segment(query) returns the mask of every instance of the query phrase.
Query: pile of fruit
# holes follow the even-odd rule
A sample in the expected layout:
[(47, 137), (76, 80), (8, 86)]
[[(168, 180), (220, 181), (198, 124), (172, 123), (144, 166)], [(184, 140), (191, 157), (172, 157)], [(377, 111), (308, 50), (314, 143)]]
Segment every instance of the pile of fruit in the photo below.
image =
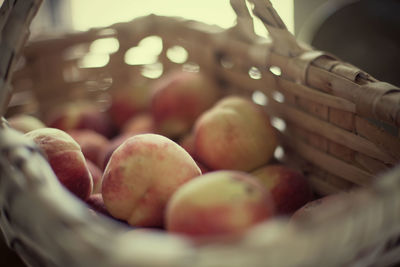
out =
[(59, 107), (51, 112), (49, 117), (41, 119), (28, 115), (18, 115), (7, 118), (10, 126), (22, 132), (42, 149), (59, 182), (74, 195), (86, 203), (89, 209), (123, 222), (135, 228), (155, 228), (195, 238), (204, 237), (238, 236), (253, 226), (276, 216), (291, 216), (313, 200), (312, 190), (306, 178), (299, 172), (274, 160), (274, 152), (278, 145), (276, 131), (263, 107), (242, 96), (221, 96), (217, 85), (199, 72), (174, 71), (164, 76), (147, 87), (143, 86), (113, 90), (111, 104), (107, 110), (101, 111), (95, 104), (88, 102), (78, 102)]

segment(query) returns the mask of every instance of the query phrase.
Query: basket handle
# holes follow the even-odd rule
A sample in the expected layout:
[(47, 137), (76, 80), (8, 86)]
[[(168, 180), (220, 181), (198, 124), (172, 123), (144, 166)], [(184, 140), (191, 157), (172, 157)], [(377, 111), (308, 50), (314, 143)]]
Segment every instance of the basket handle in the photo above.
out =
[[(285, 56), (289, 56), (291, 57), (300, 55), (309, 49), (299, 44), (293, 34), (289, 32), (285, 24), (279, 15), (273, 7), (272, 3), (268, 0), (247, 0), (248, 2), (252, 4), (252, 11), (255, 16), (260, 19), (269, 33), (272, 39), (272, 50), (276, 53)], [(243, 36), (255, 35), (253, 25), (253, 19), (249, 11), (245, 0), (230, 0), (230, 3), (237, 16), (237, 24), (236, 26)]]
[(0, 39), (0, 116), (3, 116), (8, 105), (8, 102), (12, 94), (12, 91), (10, 83), (13, 70), (20, 56), (22, 50), (29, 36), (29, 27), (33, 18), (37, 12), (43, 0), (6, 0), (2, 5), (0, 11), (0, 30), (1, 34)]

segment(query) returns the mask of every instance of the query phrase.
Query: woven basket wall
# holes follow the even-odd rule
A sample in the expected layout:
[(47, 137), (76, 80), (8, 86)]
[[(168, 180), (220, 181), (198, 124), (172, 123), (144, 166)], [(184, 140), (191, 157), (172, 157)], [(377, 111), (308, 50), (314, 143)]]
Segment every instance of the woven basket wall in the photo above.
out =
[[(229, 30), (185, 19), (152, 15), (98, 29), (35, 41), (28, 44), (22, 52), (23, 64), (16, 69), (16, 58), (8, 57), (9, 61), (1, 60), (1, 78), (4, 85), (12, 84), (13, 94), (10, 100), (10, 86), (2, 86), (2, 107), (6, 116), (18, 113), (30, 113), (44, 118), (51, 109), (65, 102), (87, 98), (106, 108), (112, 90), (130, 83), (151, 82), (150, 78), (143, 76), (144, 70), (162, 66), (162, 74), (176, 68), (199, 69), (220, 84), (224, 95), (237, 94), (249, 96), (264, 106), (279, 132), (282, 147), (280, 160), (302, 169), (318, 196), (353, 190), (354, 194), (343, 196), (335, 208), (295, 227), (286, 227), (285, 221), (274, 220), (251, 231), (242, 241), (232, 244), (216, 244), (198, 247), (181, 238), (153, 232), (134, 232), (127, 234), (125, 228), (104, 218), (97, 220), (91, 217), (82, 204), (52, 182), (54, 175), (34, 145), (9, 129), (1, 129), (1, 227), (10, 245), (32, 266), (383, 266), (400, 261), (397, 237), (400, 232), (400, 169), (395, 167), (400, 158), (400, 89), (390, 84), (378, 81), (363, 71), (328, 54), (298, 43), (288, 31), (269, 1), (250, 0), (253, 14), (265, 24), (271, 39), (266, 39), (254, 34), (252, 17), (244, 1), (232, 0), (231, 4), (237, 15), (237, 25)], [(27, 32), (28, 25), (41, 1), (6, 1), (1, 20), (2, 31), (1, 54), (18, 56)], [(148, 36), (157, 36), (162, 39), (162, 50), (155, 65), (128, 65), (124, 58), (127, 51)], [(105, 38), (115, 38), (119, 45), (118, 51), (113, 52), (107, 65), (94, 68), (81, 68), (82, 59), (89, 54), (92, 42)], [(185, 49), (189, 56), (184, 62), (174, 63), (168, 55), (168, 49), (178, 46)], [(12, 21), (17, 21), (20, 27), (11, 27)]]

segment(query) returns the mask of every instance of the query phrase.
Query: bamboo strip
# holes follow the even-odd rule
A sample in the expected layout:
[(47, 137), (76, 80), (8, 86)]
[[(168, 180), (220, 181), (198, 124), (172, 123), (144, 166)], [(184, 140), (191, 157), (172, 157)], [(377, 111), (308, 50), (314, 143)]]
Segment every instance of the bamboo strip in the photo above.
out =
[(354, 158), (355, 162), (356, 162), (365, 169), (374, 175), (377, 175), (381, 173), (382, 172), (389, 170), (390, 167), (394, 167), (392, 166), (383, 164), (383, 163), (365, 155), (361, 153), (355, 153)]
[(314, 174), (310, 174), (307, 176), (309, 182), (312, 187), (314, 192), (318, 195), (323, 196), (339, 193), (344, 191), (345, 189), (346, 188), (339, 187), (334, 185), (329, 182), (325, 181), (318, 176), (312, 175)]
[(329, 112), (329, 108), (326, 106), (317, 102), (302, 98), (298, 98), (296, 102), (298, 108), (304, 110), (305, 112), (321, 119), (324, 121), (328, 121)]
[(329, 122), (346, 130), (353, 132), (355, 131), (354, 119), (355, 115), (354, 113), (337, 109), (333, 108), (329, 108)]
[(353, 164), (354, 160), (354, 156), (355, 152), (347, 147), (336, 143), (337, 142), (329, 142), (328, 149), (329, 154), (330, 154), (336, 157), (337, 158), (347, 162), (351, 164)]
[(342, 98), (330, 95), (308, 87), (304, 85), (292, 82), (292, 81), (283, 78), (278, 80), (278, 85), (279, 85), (278, 89), (283, 92), (286, 91), (293, 93), (299, 96), (307, 99), (312, 100), (321, 104), (341, 110), (351, 112), (355, 112), (355, 105), (351, 102)]
[(290, 145), (305, 159), (329, 172), (342, 178), (352, 182), (359, 185), (367, 185), (371, 183), (372, 179), (372, 175), (363, 170), (358, 168), (353, 165), (346, 163), (340, 160), (326, 154), (300, 141), (293, 138)]
[(287, 105), (282, 105), (270, 100), (267, 110), (270, 114), (281, 118), (288, 122), (292, 123), (300, 127), (303, 127), (314, 133), (319, 134), (333, 141), (357, 151), (388, 163), (394, 164), (398, 159), (399, 157), (395, 158), (387, 147), (386, 151), (369, 140), (345, 130), (339, 128), (325, 121), (320, 120), (294, 108)]
[(397, 159), (396, 161), (392, 162), (387, 162), (394, 164), (398, 163), (400, 158), (400, 138), (389, 134), (382, 129), (380, 129), (369, 122), (365, 119), (358, 116), (355, 117), (356, 132), (361, 135), (375, 143), (379, 147), (383, 149)]

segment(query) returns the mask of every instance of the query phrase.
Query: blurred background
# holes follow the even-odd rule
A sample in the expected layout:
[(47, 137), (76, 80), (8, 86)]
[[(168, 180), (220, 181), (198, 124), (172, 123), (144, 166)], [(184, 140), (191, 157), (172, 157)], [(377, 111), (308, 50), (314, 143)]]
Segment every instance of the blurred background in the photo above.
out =
[[(270, 0), (291, 32), (300, 40), (309, 44), (320, 50), (331, 52), (343, 60), (351, 63), (366, 71), (376, 78), (400, 86), (400, 79), (398, 63), (400, 62), (400, 0)], [(231, 8), (228, 0), (112, 0), (44, 0), (41, 8), (34, 20), (31, 27), (31, 39), (62, 34), (66, 32), (79, 31), (85, 31), (93, 27), (104, 27), (117, 22), (129, 21), (136, 17), (148, 15), (152, 13), (167, 16), (179, 16), (218, 25), (227, 29), (235, 24), (235, 15)], [(0, 266), (22, 266), (18, 258), (7, 249), (3, 242), (0, 242)], [(255, 32), (262, 36), (266, 35), (266, 30), (259, 21), (255, 25)]]
[[(270, 0), (291, 32), (300, 40), (310, 44), (317, 49), (331, 52), (343, 60), (351, 63), (366, 71), (378, 79), (400, 86), (400, 77), (397, 70), (397, 64), (400, 60), (400, 15), (400, 0)], [(117, 22), (129, 21), (135, 17), (148, 15), (152, 13), (169, 16), (179, 16), (221, 26), (225, 28), (231, 27), (235, 22), (235, 15), (231, 8), (228, 0), (204, 0), (200, 1), (188, 0), (116, 0), (112, 1), (104, 0), (44, 0), (42, 7), (32, 25), (32, 37), (50, 34), (58, 34), (68, 31), (84, 31), (94, 27), (104, 27)], [(256, 22), (255, 31), (262, 36), (266, 35), (266, 30), (260, 22)]]

